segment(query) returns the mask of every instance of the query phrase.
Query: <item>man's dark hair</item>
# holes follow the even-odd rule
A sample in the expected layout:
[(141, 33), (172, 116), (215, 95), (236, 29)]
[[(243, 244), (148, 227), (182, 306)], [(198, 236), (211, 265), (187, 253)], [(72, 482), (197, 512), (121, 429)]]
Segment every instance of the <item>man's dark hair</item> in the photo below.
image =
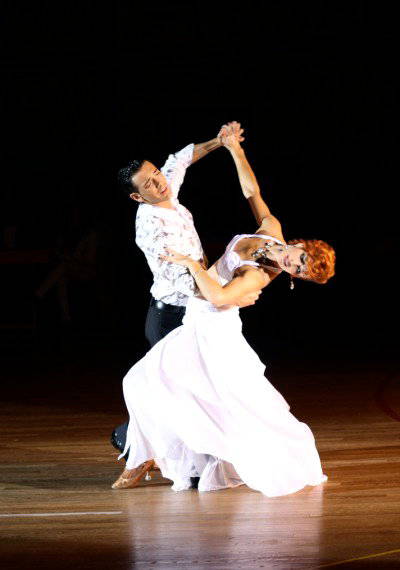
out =
[(133, 192), (138, 192), (138, 189), (135, 185), (132, 180), (133, 175), (137, 173), (143, 165), (146, 160), (143, 159), (136, 160), (130, 161), (126, 167), (122, 168), (118, 171), (118, 182), (120, 186), (124, 193), (128, 196)]

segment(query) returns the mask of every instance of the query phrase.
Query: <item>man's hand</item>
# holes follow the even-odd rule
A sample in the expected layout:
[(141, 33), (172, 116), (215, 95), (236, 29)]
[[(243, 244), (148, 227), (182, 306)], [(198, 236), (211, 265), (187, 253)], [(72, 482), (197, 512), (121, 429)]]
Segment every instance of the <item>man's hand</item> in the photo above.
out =
[(258, 299), (262, 291), (258, 289), (258, 291), (247, 294), (240, 298), (236, 304), (241, 308), (249, 306), (254, 305)]
[(246, 139), (242, 136), (244, 131), (239, 122), (233, 121), (222, 126), (218, 134), (218, 139), (223, 147), (224, 146), (230, 150), (236, 147), (240, 147), (240, 143)]
[(240, 144), (245, 138), (242, 136), (243, 130), (238, 122), (234, 121), (221, 127), (218, 136), (204, 143), (199, 143), (194, 145), (193, 154), (191, 164), (194, 163), (216, 149), (222, 146), (228, 146), (228, 144), (234, 145), (235, 140), (237, 140), (240, 148)]

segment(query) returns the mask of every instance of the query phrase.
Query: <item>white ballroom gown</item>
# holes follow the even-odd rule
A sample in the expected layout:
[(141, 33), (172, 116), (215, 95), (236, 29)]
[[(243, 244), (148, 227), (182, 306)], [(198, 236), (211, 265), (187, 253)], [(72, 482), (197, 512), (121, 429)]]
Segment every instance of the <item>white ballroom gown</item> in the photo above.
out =
[[(120, 457), (130, 450), (126, 468), (131, 469), (150, 459), (155, 459), (161, 470), (163, 476), (173, 481), (173, 489), (177, 491), (191, 488), (190, 477), (200, 476), (198, 491), (209, 491), (246, 484), (270, 497), (284, 495), (298, 491), (307, 485), (317, 485), (325, 481), (312, 432), (306, 424), (299, 421), (290, 413), (288, 403), (264, 376), (265, 367), (242, 334), (242, 325), (237, 307), (217, 308), (204, 299), (193, 297), (189, 299), (183, 325), (171, 332), (154, 346), (143, 358), (132, 367), (123, 380), (124, 395), (130, 418), (125, 450)], [(250, 235), (235, 236), (216, 265), (221, 285), (230, 281), (238, 266), (255, 262), (243, 262), (233, 249), (239, 240)], [(269, 240), (279, 241), (269, 236), (262, 236)]]

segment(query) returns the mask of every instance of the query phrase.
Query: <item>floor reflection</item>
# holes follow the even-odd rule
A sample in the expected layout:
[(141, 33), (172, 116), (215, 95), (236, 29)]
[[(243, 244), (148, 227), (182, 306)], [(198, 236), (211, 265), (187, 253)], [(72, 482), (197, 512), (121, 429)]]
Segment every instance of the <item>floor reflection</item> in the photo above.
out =
[(136, 494), (132, 492), (121, 494), (119, 503), (128, 516), (128, 526), (133, 558), (137, 563), (166, 564), (172, 560), (179, 564), (199, 565), (214, 562), (220, 564), (242, 564), (248, 568), (266, 561), (274, 567), (290, 568), (292, 563), (297, 568), (313, 567), (319, 563), (321, 522), (323, 506), (324, 484), (289, 496), (270, 499), (245, 487), (215, 492), (201, 493), (190, 491), (176, 493), (167, 487), (149, 487)]

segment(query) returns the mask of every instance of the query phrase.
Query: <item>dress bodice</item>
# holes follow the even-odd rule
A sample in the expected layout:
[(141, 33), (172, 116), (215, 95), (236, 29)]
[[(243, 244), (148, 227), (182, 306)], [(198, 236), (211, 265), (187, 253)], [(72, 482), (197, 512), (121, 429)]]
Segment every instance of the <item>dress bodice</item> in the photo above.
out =
[[(272, 241), (278, 244), (284, 245), (282, 241), (274, 237), (263, 234), (241, 234), (235, 236), (228, 245), (224, 253), (215, 264), (214, 268), (216, 271), (219, 283), (223, 286), (232, 280), (236, 269), (244, 265), (259, 267), (260, 264), (252, 260), (242, 260), (238, 254), (234, 249), (236, 245), (241, 239), (254, 237)], [(239, 311), (239, 307), (225, 305), (219, 308), (200, 296), (196, 295), (189, 298), (186, 313), (183, 322), (188, 323), (193, 317), (198, 318), (200, 314), (209, 315), (212, 313), (220, 315), (225, 315), (230, 318), (236, 315), (240, 326)]]
[(252, 260), (242, 260), (238, 254), (234, 249), (238, 242), (242, 239), (255, 237), (273, 241), (278, 244), (284, 245), (282, 241), (274, 237), (263, 234), (241, 234), (235, 236), (228, 245), (223, 255), (216, 263), (216, 269), (219, 279), (221, 285), (225, 285), (231, 281), (236, 270), (243, 265), (248, 265), (258, 267), (260, 264)]

